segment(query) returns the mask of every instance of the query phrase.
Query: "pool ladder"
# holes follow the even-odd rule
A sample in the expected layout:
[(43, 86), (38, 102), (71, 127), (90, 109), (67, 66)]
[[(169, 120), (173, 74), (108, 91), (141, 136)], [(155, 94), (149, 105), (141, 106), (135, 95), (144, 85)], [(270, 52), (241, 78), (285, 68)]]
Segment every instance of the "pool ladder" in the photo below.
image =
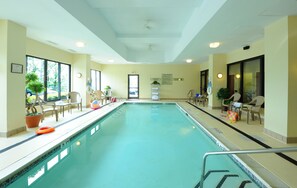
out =
[[(275, 148), (261, 149), (245, 150), (225, 151), (213, 152), (209, 152), (205, 153), (203, 157), (203, 161), (201, 177), (200, 182), (194, 187), (196, 188), (201, 187), (199, 188), (203, 188), (203, 184), (205, 179), (212, 173), (226, 172), (230, 172), (227, 170), (212, 170), (208, 171), (205, 175), (205, 168), (208, 156), (218, 155), (222, 155), (241, 154), (256, 154), (271, 153), (290, 152), (295, 152), (297, 151), (297, 147), (288, 147), (286, 148)], [(217, 186), (217, 187), (221, 187), (225, 180), (229, 177), (238, 177), (238, 175), (234, 174), (226, 174), (228, 175), (224, 175), (224, 176)], [(248, 180), (246, 180), (241, 182), (240, 188), (245, 186), (245, 184), (250, 183), (252, 182)]]

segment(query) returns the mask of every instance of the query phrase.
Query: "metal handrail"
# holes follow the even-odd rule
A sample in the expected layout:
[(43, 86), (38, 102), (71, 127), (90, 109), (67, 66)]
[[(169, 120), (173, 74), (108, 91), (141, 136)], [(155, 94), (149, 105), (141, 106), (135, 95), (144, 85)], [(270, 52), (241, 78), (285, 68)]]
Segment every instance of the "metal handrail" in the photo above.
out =
[(203, 161), (201, 177), (200, 182), (200, 187), (203, 188), (204, 176), (205, 172), (206, 160), (208, 156), (213, 155), (221, 155), (238, 154), (254, 154), (269, 153), (273, 153), (288, 152), (292, 152), (297, 151), (297, 147), (288, 147), (286, 148), (276, 148), (262, 149), (244, 150), (228, 151), (210, 152), (205, 153), (203, 157)]

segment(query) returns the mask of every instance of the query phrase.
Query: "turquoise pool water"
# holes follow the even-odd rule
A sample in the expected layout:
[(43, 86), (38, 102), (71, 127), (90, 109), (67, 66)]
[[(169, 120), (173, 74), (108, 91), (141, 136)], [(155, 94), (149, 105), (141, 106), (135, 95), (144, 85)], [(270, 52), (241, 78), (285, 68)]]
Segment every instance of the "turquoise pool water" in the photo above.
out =
[[(164, 188), (189, 188), (194, 187), (199, 182), (203, 155), (208, 151), (220, 151), (221, 149), (189, 118), (174, 104), (124, 104), (116, 110), (92, 125), (82, 133), (73, 138), (31, 169), (16, 180), (8, 187), (47, 187), (64, 188), (68, 187), (121, 188), (149, 188), (153, 187)], [(206, 169), (219, 170), (223, 170), (228, 169), (232, 174), (236, 174), (240, 177), (234, 178), (228, 178), (224, 183), (225, 187), (239, 187), (240, 183), (249, 178), (229, 157), (216, 156), (209, 158)], [(206, 180), (204, 187), (215, 187), (225, 173), (213, 173)], [(252, 181), (247, 187), (257, 187)]]

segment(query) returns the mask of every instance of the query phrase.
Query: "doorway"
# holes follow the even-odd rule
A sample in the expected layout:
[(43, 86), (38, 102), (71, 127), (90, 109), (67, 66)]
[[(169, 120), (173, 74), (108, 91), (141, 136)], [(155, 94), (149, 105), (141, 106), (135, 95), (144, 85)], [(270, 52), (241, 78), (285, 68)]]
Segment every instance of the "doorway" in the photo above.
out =
[(128, 99), (139, 99), (139, 75), (137, 74), (129, 74), (128, 77)]
[(207, 70), (201, 71), (200, 74), (200, 93), (201, 95), (206, 94), (207, 90), (208, 80), (208, 68)]

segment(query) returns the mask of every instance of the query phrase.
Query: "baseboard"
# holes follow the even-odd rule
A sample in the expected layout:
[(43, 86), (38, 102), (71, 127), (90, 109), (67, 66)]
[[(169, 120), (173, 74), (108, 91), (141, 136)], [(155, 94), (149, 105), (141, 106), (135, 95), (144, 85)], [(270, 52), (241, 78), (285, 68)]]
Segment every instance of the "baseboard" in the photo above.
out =
[(22, 127), (8, 131), (9, 132), (0, 132), (0, 137), (9, 137), (24, 131), (26, 131), (26, 127), (24, 127), (26, 126)]
[(291, 143), (297, 143), (297, 137), (287, 137), (273, 131), (269, 130), (265, 128), (264, 129), (264, 133), (276, 139), (288, 144)]

